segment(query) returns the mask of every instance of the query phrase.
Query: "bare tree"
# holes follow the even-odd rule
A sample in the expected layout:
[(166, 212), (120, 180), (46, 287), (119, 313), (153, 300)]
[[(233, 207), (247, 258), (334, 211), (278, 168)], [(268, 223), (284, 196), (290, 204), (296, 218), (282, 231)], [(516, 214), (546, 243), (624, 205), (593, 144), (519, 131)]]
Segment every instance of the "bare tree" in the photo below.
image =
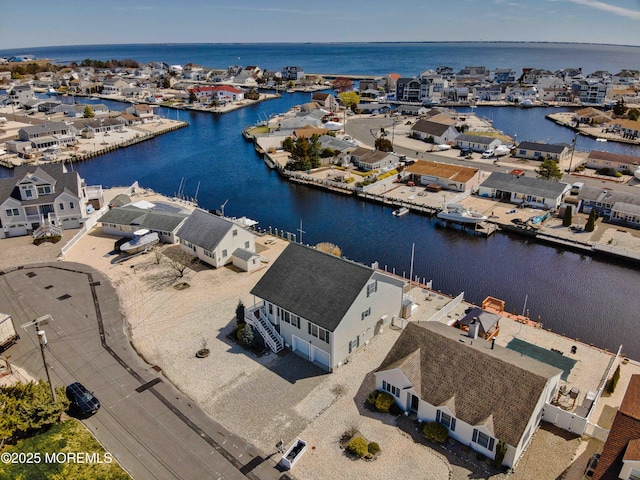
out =
[(162, 252), (161, 248), (157, 245), (153, 246), (154, 262), (156, 265), (160, 264), (162, 257)]
[(166, 252), (166, 257), (167, 255), (169, 265), (176, 273), (178, 278), (182, 278), (186, 270), (193, 261), (195, 256), (181, 249), (171, 252)]

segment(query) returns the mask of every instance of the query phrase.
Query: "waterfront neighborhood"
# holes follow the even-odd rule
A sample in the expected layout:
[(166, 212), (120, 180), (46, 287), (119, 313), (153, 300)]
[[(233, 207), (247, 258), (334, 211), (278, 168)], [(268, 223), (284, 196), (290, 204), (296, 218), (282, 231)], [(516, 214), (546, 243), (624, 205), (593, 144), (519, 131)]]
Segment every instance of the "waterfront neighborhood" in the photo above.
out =
[[(82, 380), (103, 403), (84, 423), (131, 478), (454, 478), (530, 479), (635, 478), (638, 468), (640, 362), (625, 353), (562, 335), (490, 294), (479, 305), (466, 300), (464, 291), (445, 294), (433, 287), (433, 279), (387, 267), (384, 258), (367, 265), (347, 259), (336, 244), (304, 244), (302, 223), (295, 233), (257, 224), (249, 210), (240, 218), (198, 204), (197, 196), (165, 195), (137, 182), (125, 187), (90, 186), (72, 165), (190, 126), (188, 122), (160, 117), (159, 107), (219, 116), (297, 91), (308, 95), (308, 102), (237, 128), (268, 168), (292, 184), (387, 207), (394, 216), (421, 215), (474, 239), (506, 234), (638, 268), (640, 260), (640, 168), (637, 155), (605, 150), (612, 142), (639, 149), (640, 71), (584, 72), (579, 67), (559, 70), (466, 67), (457, 72), (445, 65), (407, 78), (394, 73), (379, 77), (308, 74), (298, 65), (271, 72), (255, 65), (210, 69), (197, 64), (171, 65), (159, 62), (133, 66), (74, 65), (27, 73), (35, 59), (14, 57), (0, 63), (6, 95), (0, 98), (0, 159), (8, 174), (0, 181), (1, 279), (0, 309), (18, 333), (4, 345), (0, 381), (7, 385), (52, 374), (51, 385)], [(485, 105), (512, 109), (559, 108), (547, 118), (574, 133), (572, 144), (512, 138), (473, 110)], [(577, 150), (580, 136), (593, 138), (603, 149)], [(122, 104), (114, 111), (102, 101)], [(162, 452), (168, 460), (149, 462)]]

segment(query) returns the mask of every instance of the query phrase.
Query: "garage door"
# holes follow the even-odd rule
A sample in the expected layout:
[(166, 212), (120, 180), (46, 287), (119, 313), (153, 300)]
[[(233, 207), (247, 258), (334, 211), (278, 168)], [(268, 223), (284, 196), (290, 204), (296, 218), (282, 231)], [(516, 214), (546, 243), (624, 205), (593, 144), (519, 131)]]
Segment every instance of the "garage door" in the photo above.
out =
[(318, 363), (324, 366), (328, 369), (330, 368), (330, 354), (312, 345), (311, 346), (311, 361)]
[(310, 359), (309, 355), (310, 351), (309, 347), (309, 343), (305, 341), (294, 335), (292, 337), (292, 351), (297, 354), (308, 360)]

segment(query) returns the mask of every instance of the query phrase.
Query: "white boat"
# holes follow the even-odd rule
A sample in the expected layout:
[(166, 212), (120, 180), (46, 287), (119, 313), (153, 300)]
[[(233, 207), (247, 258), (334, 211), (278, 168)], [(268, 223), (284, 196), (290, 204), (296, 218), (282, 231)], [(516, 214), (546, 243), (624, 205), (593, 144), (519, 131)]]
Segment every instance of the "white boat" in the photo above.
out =
[(53, 88), (49, 88), (47, 91), (47, 95), (52, 96), (56, 96), (58, 95), (58, 91), (57, 91)]
[(530, 108), (534, 106), (534, 104), (532, 100), (528, 99), (523, 99), (525, 100), (520, 101), (519, 105), (523, 108)]
[(504, 145), (498, 145), (494, 150), (494, 156), (498, 157), (501, 156), (509, 155), (511, 153), (511, 149), (508, 146)]
[(410, 210), (406, 207), (402, 207), (398, 209), (393, 211), (392, 214), (395, 216), (401, 216), (406, 214), (409, 213)]
[(596, 138), (596, 141), (599, 142), (607, 142), (607, 139), (603, 138)]
[(487, 216), (480, 213), (471, 211), (462, 205), (458, 204), (445, 204), (443, 210), (436, 215), (439, 219), (462, 223), (467, 223), (476, 224), (488, 220)]
[(120, 246), (121, 253), (132, 254), (138, 253), (160, 242), (158, 234), (147, 229), (140, 229), (134, 232), (134, 238)]
[(638, 180), (640, 180), (640, 168), (639, 168), (637, 169), (636, 169), (634, 173), (634, 177)]

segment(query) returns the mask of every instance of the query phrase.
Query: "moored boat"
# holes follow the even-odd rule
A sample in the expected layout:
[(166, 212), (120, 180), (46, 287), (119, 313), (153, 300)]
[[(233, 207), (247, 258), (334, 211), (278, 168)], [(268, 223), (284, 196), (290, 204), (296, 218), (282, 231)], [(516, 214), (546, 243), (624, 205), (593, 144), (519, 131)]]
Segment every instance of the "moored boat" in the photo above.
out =
[(406, 207), (402, 207), (398, 209), (393, 211), (392, 214), (395, 216), (401, 216), (406, 214), (409, 213), (410, 210)]
[(436, 215), (439, 219), (461, 223), (477, 224), (487, 220), (487, 216), (483, 214), (469, 210), (461, 204), (445, 204), (443, 210)]
[(158, 234), (147, 229), (140, 229), (134, 232), (134, 236), (132, 239), (120, 246), (120, 251), (127, 254), (134, 254), (145, 250), (158, 243), (159, 243), (159, 238)]

